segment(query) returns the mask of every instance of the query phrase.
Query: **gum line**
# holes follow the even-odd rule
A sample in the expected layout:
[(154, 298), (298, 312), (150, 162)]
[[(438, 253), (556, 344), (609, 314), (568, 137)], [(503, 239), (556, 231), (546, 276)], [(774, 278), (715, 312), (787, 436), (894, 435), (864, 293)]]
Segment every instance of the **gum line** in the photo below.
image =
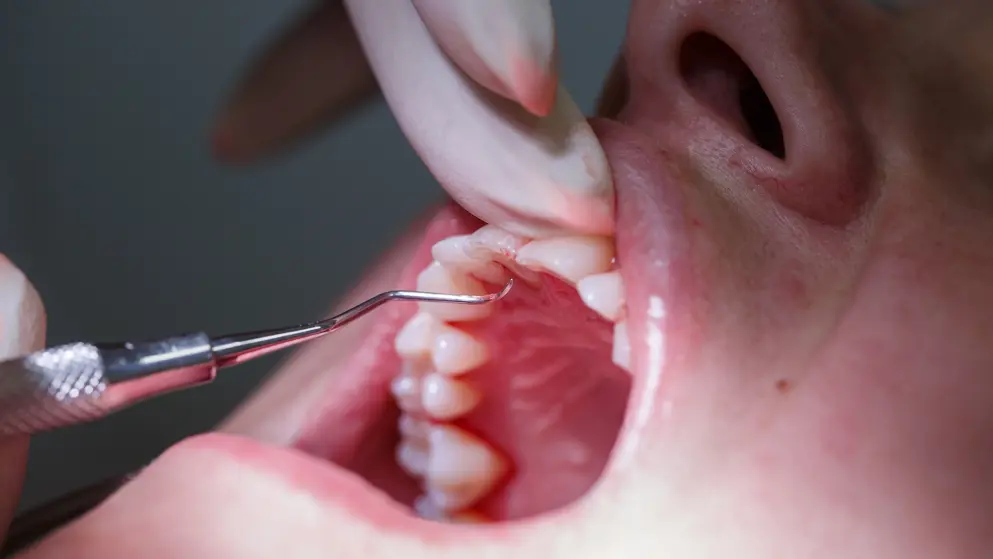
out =
[[(450, 423), (474, 410), (484, 396), (463, 377), (490, 359), (487, 345), (457, 327), (456, 323), (483, 320), (493, 312), (492, 306), (470, 306), (426, 304), (399, 330), (394, 346), (404, 365), (391, 384), (391, 391), (402, 412), (399, 422), (401, 440), (396, 453), (397, 462), (407, 473), (419, 481), (425, 493), (414, 502), (415, 513), (427, 519), (457, 522), (486, 522), (484, 517), (471, 509), (501, 481), (509, 469), (508, 461), (485, 441)], [(630, 350), (624, 318), (623, 282), (614, 261), (614, 239), (605, 237), (575, 236), (530, 240), (509, 233), (489, 224), (471, 234), (451, 237), (438, 242), (432, 249), (434, 260), (417, 278), (417, 289), (448, 293), (487, 294), (485, 283), (504, 284), (512, 273), (519, 281), (534, 282), (542, 271), (575, 287), (584, 303), (614, 325), (613, 362), (628, 370)]]

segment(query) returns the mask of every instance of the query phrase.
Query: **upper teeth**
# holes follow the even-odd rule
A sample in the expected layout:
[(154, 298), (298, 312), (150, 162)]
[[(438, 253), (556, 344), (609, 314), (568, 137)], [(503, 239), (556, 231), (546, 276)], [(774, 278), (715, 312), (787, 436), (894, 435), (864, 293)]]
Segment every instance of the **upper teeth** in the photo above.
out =
[[(408, 473), (424, 481), (425, 494), (415, 507), (421, 516), (451, 520), (474, 505), (492, 489), (509, 465), (488, 443), (447, 422), (463, 417), (478, 406), (483, 396), (463, 375), (485, 364), (492, 357), (486, 343), (451, 323), (485, 319), (494, 309), (489, 305), (476, 307), (432, 304), (423, 306), (398, 332), (395, 342), (396, 352), (405, 360), (404, 370), (393, 380), (392, 391), (403, 413), (400, 419), (401, 444), (397, 450), (397, 460)], [(434, 261), (417, 277), (417, 289), (450, 293), (482, 294), (488, 291), (483, 282), (504, 283), (511, 274), (534, 282), (539, 271), (551, 274), (576, 287), (582, 302), (615, 325), (613, 361), (623, 368), (630, 367), (630, 349), (623, 315), (624, 295), (622, 274), (614, 268), (613, 239), (602, 237), (578, 236), (528, 240), (488, 224), (474, 233), (445, 239), (433, 246)]]

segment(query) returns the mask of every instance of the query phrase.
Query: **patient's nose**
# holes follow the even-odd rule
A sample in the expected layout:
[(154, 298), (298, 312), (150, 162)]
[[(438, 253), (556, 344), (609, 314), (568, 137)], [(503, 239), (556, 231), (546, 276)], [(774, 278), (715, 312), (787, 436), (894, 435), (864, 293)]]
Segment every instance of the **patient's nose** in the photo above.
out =
[(739, 199), (746, 189), (808, 218), (837, 226), (854, 219), (868, 197), (869, 158), (863, 131), (856, 116), (857, 99), (849, 94), (844, 82), (836, 78), (839, 61), (830, 57), (833, 28), (825, 24), (830, 18), (817, 3), (788, 0), (635, 0), (632, 7), (627, 46), (623, 55), (623, 71), (614, 72), (614, 79), (627, 82), (622, 93), (616, 83), (606, 87), (614, 105), (623, 99), (618, 118), (660, 139), (664, 145), (684, 146), (693, 163)]

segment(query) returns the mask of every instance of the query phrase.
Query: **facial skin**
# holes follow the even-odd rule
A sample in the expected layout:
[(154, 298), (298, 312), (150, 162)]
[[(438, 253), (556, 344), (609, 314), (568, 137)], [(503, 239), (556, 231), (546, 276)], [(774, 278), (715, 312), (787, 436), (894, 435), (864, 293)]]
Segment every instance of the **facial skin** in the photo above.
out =
[[(983, 38), (993, 31), (993, 14), (979, 2), (953, 2), (896, 15), (847, 0), (716, 0), (695, 2), (635, 0), (622, 57), (608, 81), (596, 131), (614, 173), (618, 255), (623, 262), (632, 335), (634, 394), (617, 455), (590, 496), (564, 512), (516, 524), (465, 528), (411, 520), (349, 473), (279, 445), (290, 445), (350, 357), (345, 333), (303, 350), (223, 430), (248, 437), (214, 434), (190, 439), (169, 450), (102, 506), (44, 541), (24, 557), (507, 557), (819, 557), (880, 558), (983, 557), (993, 552), (993, 477), (993, 354), (988, 345), (993, 329), (993, 199), (987, 126), (992, 124), (993, 63)], [(728, 74), (712, 43), (683, 41), (700, 30), (731, 46), (758, 77), (782, 121), (786, 160), (775, 158), (751, 140), (720, 86)], [(354, 299), (408, 282), (407, 261), (416, 259), (423, 223), (414, 230), (354, 294)]]

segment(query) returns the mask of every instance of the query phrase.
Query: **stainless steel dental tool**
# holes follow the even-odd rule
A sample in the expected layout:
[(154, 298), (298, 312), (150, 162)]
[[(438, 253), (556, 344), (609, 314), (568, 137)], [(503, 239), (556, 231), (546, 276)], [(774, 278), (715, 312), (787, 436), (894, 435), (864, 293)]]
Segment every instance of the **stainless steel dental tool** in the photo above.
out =
[(500, 292), (484, 295), (456, 295), (410, 291), (392, 291), (381, 293), (335, 316), (309, 324), (216, 337), (200, 332), (150, 341), (106, 344), (72, 343), (53, 347), (0, 363), (0, 436), (34, 433), (94, 420), (146, 399), (177, 390), (205, 384), (213, 380), (219, 369), (240, 364), (264, 355), (326, 335), (390, 301), (410, 301), (476, 305), (500, 300), (514, 285), (511, 279)]

